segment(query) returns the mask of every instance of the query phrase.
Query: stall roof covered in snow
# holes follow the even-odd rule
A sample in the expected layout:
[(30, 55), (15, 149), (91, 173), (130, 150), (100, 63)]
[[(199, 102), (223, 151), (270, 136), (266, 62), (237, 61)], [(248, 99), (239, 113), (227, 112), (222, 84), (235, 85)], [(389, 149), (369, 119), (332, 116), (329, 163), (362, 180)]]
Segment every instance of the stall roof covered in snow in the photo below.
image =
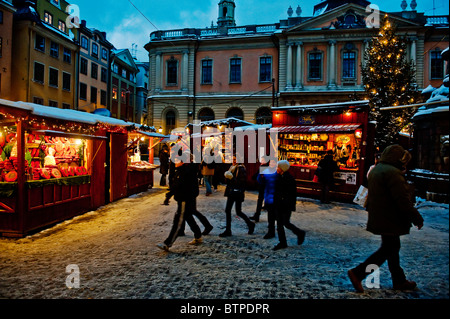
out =
[[(0, 105), (4, 105), (14, 109), (18, 109), (27, 111), (31, 114), (36, 116), (67, 121), (82, 123), (93, 125), (100, 124), (106, 124), (114, 126), (128, 127), (132, 125), (136, 127), (142, 127), (142, 125), (136, 123), (124, 121), (119, 119), (104, 116), (97, 114), (90, 113), (69, 109), (63, 109), (35, 104), (33, 103), (19, 101), (15, 102), (7, 100), (0, 99)], [(155, 130), (152, 126), (150, 129)]]
[(231, 118), (212, 120), (208, 121), (204, 121), (197, 123), (190, 123), (184, 127), (186, 128), (192, 125), (193, 126), (211, 126), (224, 125), (228, 125), (232, 123), (239, 123), (247, 125), (252, 125), (252, 123), (242, 120), (233, 117), (229, 117)]
[(353, 101), (343, 102), (333, 103), (321, 104), (307, 105), (285, 106), (275, 107), (271, 107), (271, 109), (275, 111), (280, 110), (293, 110), (310, 109), (314, 110), (319, 109), (328, 109), (339, 108), (355, 106), (365, 106), (369, 104), (369, 100), (365, 100), (361, 101)]

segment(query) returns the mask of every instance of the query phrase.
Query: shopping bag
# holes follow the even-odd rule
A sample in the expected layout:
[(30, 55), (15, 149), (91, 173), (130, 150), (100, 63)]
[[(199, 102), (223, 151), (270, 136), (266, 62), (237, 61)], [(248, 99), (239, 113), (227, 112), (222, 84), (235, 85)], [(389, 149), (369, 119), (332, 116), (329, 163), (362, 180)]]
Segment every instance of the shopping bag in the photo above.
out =
[(367, 202), (368, 190), (365, 186), (361, 185), (359, 188), (357, 193), (353, 201), (355, 203), (363, 207), (366, 207)]

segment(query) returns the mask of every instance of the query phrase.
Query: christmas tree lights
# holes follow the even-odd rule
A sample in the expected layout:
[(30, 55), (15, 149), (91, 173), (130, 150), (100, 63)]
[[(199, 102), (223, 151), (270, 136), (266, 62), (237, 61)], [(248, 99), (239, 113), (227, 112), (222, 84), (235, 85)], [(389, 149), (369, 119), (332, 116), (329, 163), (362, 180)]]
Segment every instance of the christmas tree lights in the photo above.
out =
[(376, 36), (372, 38), (364, 55), (366, 62), (362, 67), (362, 77), (365, 90), (368, 97), (371, 111), (369, 115), (369, 120), (376, 121), (377, 125), (375, 140), (375, 146), (381, 150), (387, 146), (395, 142), (396, 137), (403, 128), (409, 125), (412, 116), (415, 110), (409, 107), (403, 108), (398, 110), (380, 111), (380, 108), (384, 107), (406, 105), (416, 102), (420, 96), (415, 83), (415, 66), (412, 61), (408, 61), (406, 56), (407, 42), (405, 38), (398, 36), (396, 28), (386, 15), (382, 20), (380, 28)]

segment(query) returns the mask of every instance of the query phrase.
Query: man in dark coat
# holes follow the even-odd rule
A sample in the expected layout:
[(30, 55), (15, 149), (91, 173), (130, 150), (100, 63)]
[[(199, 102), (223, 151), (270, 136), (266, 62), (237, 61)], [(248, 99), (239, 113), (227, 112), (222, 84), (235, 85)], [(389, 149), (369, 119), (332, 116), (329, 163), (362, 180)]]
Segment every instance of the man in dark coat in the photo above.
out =
[(408, 281), (400, 264), (399, 252), (401, 247), (400, 240), (401, 235), (409, 234), (412, 223), (420, 230), (423, 226), (423, 218), (414, 206), (409, 188), (404, 175), (405, 168), (411, 158), (411, 154), (399, 145), (391, 145), (384, 150), (378, 163), (369, 174), (368, 183), (368, 194), (367, 205), (368, 217), (367, 230), (377, 235), (381, 235), (381, 247), (365, 261), (356, 267), (348, 271), (348, 275), (355, 289), (359, 292), (364, 292), (361, 282), (367, 275), (366, 270), (374, 265), (379, 267), (387, 260), (392, 279), (394, 290), (410, 290), (416, 288), (416, 282)]
[(305, 235), (305, 231), (300, 229), (291, 223), (290, 219), (292, 212), (296, 210), (297, 192), (296, 182), (293, 176), (288, 172), (290, 165), (288, 161), (284, 160), (278, 162), (277, 173), (275, 183), (274, 200), (274, 204), (277, 223), (277, 228), (279, 243), (272, 249), (277, 250), (288, 247), (284, 227), (288, 228), (297, 236), (298, 244), (301, 245), (304, 241)]
[[(202, 243), (202, 233), (193, 216), (196, 211), (196, 199), (199, 194), (199, 190), (196, 172), (198, 171), (192, 166), (197, 164), (184, 163), (177, 158), (175, 163), (176, 169), (172, 185), (174, 193), (174, 198), (177, 202), (177, 211), (174, 217), (172, 228), (166, 240), (162, 243), (157, 245), (158, 248), (168, 251), (175, 241), (179, 234), (180, 230), (186, 221), (194, 234), (194, 240), (189, 243), (192, 244), (198, 244)], [(191, 156), (188, 153), (187, 156)]]
[(334, 172), (338, 171), (338, 167), (336, 162), (333, 158), (333, 151), (328, 149), (327, 154), (323, 159), (319, 161), (318, 166), (316, 173), (322, 186), (322, 192), (321, 203), (330, 203), (329, 198), (329, 191), (332, 186), (334, 182)]
[(162, 147), (161, 151), (159, 152), (160, 168), (161, 177), (160, 182), (160, 186), (166, 186), (167, 182), (166, 181), (166, 177), (169, 171), (169, 156), (170, 158), (169, 150), (166, 144), (165, 143)]

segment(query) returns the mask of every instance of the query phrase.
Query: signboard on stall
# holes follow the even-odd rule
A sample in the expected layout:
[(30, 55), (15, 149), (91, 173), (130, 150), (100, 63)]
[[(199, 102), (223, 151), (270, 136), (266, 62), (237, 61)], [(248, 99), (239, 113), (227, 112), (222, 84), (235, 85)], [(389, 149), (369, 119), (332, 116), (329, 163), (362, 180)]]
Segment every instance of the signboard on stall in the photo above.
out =
[(345, 181), (345, 184), (356, 185), (357, 175), (356, 173), (352, 172), (335, 172), (334, 174), (334, 178), (336, 179)]
[(301, 115), (299, 118), (299, 125), (306, 125), (315, 124), (315, 116), (313, 115)]

